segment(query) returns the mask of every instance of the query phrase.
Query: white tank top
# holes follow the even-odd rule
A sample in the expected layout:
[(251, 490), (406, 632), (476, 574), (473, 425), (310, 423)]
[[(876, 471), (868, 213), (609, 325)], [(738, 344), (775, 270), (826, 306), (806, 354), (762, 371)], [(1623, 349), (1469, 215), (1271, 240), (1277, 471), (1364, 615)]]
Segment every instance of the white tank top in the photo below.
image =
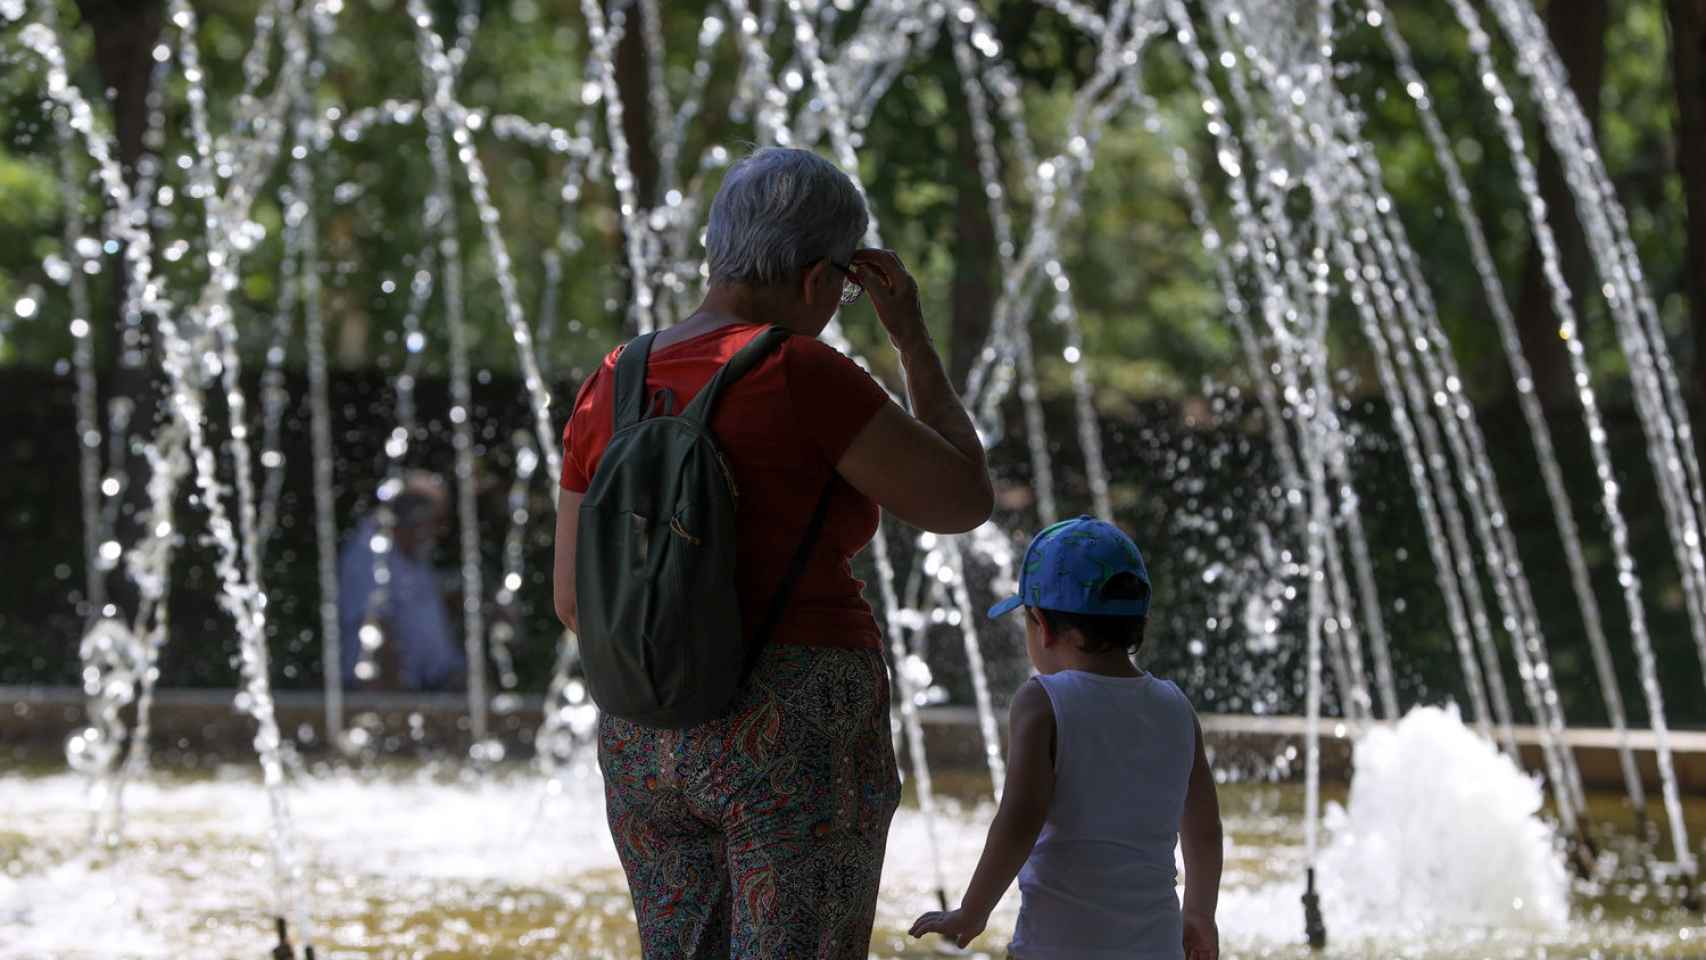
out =
[(1055, 785), (1047, 820), (1019, 877), (1021, 907), (1011, 947), (1015, 960), (1182, 960), (1181, 908), (1176, 891), (1175, 848), (1196, 746), (1193, 708), (1175, 684), (1151, 676), (1115, 677), (1070, 670), (1037, 677), (1052, 702), (1056, 732)]

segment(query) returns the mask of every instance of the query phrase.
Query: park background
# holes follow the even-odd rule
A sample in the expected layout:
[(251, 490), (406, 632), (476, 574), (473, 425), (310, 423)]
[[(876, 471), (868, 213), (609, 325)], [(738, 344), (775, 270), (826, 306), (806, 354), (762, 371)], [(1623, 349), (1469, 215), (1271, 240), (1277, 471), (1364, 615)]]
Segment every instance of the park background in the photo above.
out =
[[(1183, 682), (1203, 711), (1294, 713), (1302, 710), (1302, 603), (1288, 604), (1276, 631), (1252, 629), (1248, 599), (1274, 587), (1285, 539), (1278, 471), (1167, 143), (1131, 112), (1108, 127), (1062, 253), (1080, 316), (1118, 520), (1146, 547), (1158, 588), (1148, 663)], [(87, 623), (69, 307), (62, 282), (66, 204), (92, 200), (62, 195), (58, 151), (35, 63), (0, 58), (0, 472), (0, 685), (77, 685), (79, 640)], [(1706, 328), (1706, 13), (1702, 0), (1552, 0), (1541, 8), (1600, 141), (1698, 422), (1706, 411), (1706, 367), (1696, 349)], [(1572, 724), (1607, 722), (1515, 392), (1440, 173), (1378, 35), (1348, 30), (1341, 38), (1342, 83), (1355, 94), (1481, 416)], [(340, 533), (352, 531), (383, 477), (411, 278), (433, 241), (419, 214), (433, 177), (418, 130), (399, 126), (329, 150), (316, 183)], [(863, 131), (859, 170), (887, 240), (917, 273), (928, 316), (956, 382), (965, 382), (1001, 287), (994, 235), (952, 52), (945, 41), (910, 64)], [(558, 195), (563, 155), (485, 137), (476, 141), (534, 322), (559, 428), (578, 382), (628, 331), (622, 225), (609, 172), (594, 170), (579, 197)], [(1454, 142), (1518, 320), (1583, 527), (1603, 610), (1622, 609), (1568, 371), (1511, 166), (1459, 27), (1444, 3), (1391, 3)], [(1332, 352), (1404, 703), (1462, 698), (1461, 677), (1403, 459), (1368, 357), (1343, 322)], [(1706, 727), (1701, 673), (1623, 364), (1555, 159), (1539, 148), (1542, 191), (1558, 227), (1628, 512), (1666, 700), (1675, 724)], [(570, 129), (603, 109), (583, 88), (587, 32), (575, 0), (485, 0), (461, 84), (465, 102)], [(109, 93), (120, 156), (129, 169), (185, 154), (182, 76), (150, 90), (151, 57), (166, 11), (153, 0), (81, 0), (59, 3), (76, 84)], [(296, 334), (283, 361), (288, 395), (278, 527), (263, 559), (273, 683), (286, 690), (321, 686), (304, 339)], [(486, 585), (498, 583), (517, 430), (530, 417), (480, 220), (461, 195)], [(1072, 96), (1094, 72), (1095, 42), (1045, 3), (984, 2), (1022, 87), (1022, 109), (1039, 142), (1060, 140)], [(368, 105), (420, 97), (416, 37), (398, 0), (345, 0), (318, 85), (325, 103)], [(162, 686), (237, 687), (237, 634), (217, 603), (213, 557), (194, 518), (174, 564), (171, 634), (160, 661)], [(615, 60), (638, 196), (647, 209), (663, 198), (658, 120), (646, 101), (648, 71), (661, 67), (672, 90), (686, 89), (708, 3), (663, 3), (666, 63), (650, 62), (640, 30), (627, 33)], [(248, 387), (258, 397), (283, 274), (281, 169), (250, 215), (266, 229), (233, 297)], [(543, 691), (559, 638), (548, 600), (552, 511), (543, 485), (531, 491), (517, 664), (520, 691)], [(1039, 306), (1033, 327), (1062, 508), (1089, 512), (1062, 332)], [(242, 87), (242, 60), (259, 2), (196, 0), (214, 128), (223, 130)], [(118, 257), (103, 257), (92, 280), (95, 360), (103, 398), (131, 396), (146, 410), (156, 388), (119, 364)], [(450, 474), (446, 353), (430, 315), (417, 395), (423, 429), (417, 463)], [(735, 62), (715, 61), (681, 159), (721, 142), (736, 156), (756, 134), (729, 113)], [(1017, 403), (1009, 403), (1007, 437), (993, 449), (1003, 530), (1037, 526)], [(1200, 129), (1200, 106), (1176, 47), (1160, 43), (1147, 56), (1146, 89), (1182, 129)], [(893, 387), (901, 382), (868, 304), (845, 313), (847, 333)], [(1012, 633), (984, 632), (999, 696), (1024, 673)], [(1626, 701), (1644, 722), (1625, 620), (1606, 618)], [(199, 285), (208, 269), (196, 251), (166, 248), (161, 266), (174, 289)], [(969, 698), (946, 627), (933, 663), (954, 699)], [(160, 207), (159, 231), (194, 236), (195, 203)], [(164, 142), (145, 142), (150, 96), (167, 110)], [(452, 40), (463, 3), (429, 3)], [(546, 253), (561, 253), (562, 283), (547, 297)], [(1517, 107), (1532, 144), (1545, 142), (1527, 99)], [(1198, 135), (1199, 166), (1213, 166), (1212, 142)], [(455, 567), (453, 536), (442, 545), (444, 568)]]

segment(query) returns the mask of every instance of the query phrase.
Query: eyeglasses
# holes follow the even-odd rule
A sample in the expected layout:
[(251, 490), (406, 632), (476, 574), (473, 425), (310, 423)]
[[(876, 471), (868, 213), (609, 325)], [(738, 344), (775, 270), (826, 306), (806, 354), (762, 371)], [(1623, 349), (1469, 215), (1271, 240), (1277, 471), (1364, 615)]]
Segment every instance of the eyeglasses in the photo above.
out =
[(863, 292), (863, 288), (856, 275), (851, 269), (851, 264), (842, 264), (830, 259), (829, 263), (845, 275), (844, 284), (839, 298), (841, 305), (850, 305), (857, 302)]

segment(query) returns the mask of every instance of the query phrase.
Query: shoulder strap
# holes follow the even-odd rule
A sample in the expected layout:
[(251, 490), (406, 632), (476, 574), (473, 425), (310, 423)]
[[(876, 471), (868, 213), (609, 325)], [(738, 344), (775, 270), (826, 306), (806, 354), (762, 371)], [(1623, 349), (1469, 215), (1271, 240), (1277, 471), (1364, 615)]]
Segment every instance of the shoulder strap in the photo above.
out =
[(771, 634), (780, 620), (792, 592), (806, 566), (826, 519), (828, 508), (838, 475), (834, 471), (819, 498), (802, 540), (796, 550), (784, 575), (747, 652), (746, 668), (749, 673), (769, 641)]
[(614, 433), (639, 422), (645, 414), (646, 374), (650, 350), (657, 333), (649, 333), (636, 338), (629, 343), (618, 357), (615, 367), (614, 394)]
[(722, 390), (745, 375), (791, 334), (787, 328), (772, 325), (758, 335), (728, 361), (695, 396), (681, 416), (705, 424), (709, 423), (716, 402)]

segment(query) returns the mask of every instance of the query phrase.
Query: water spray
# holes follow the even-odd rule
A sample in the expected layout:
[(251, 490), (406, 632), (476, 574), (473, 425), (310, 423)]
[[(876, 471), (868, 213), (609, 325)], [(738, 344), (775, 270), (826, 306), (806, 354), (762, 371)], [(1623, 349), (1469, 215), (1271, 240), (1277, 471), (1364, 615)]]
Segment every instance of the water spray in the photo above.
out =
[[(1629, 544), (1629, 534), (1620, 502), (1621, 489), (1613, 482), (1603, 482), (1600, 488), (1601, 511), (1613, 550), (1643, 692), (1655, 740), (1654, 753), (1673, 844), (1679, 853), (1688, 849), (1687, 831), (1670, 746), (1664, 704), (1641, 592), (1641, 582)], [(1553, 294), (1553, 306), (1561, 319), (1560, 336), (1565, 342), (1573, 376), (1578, 383), (1591, 383), (1591, 373), (1584, 355), (1552, 231), (1537, 200), (1539, 193), (1537, 174), (1528, 160), (1521, 125), (1514, 115), (1513, 100), (1486, 54), (1491, 42), (1472, 6), (1457, 0), (1450, 5), (1470, 38), (1470, 49), (1476, 53), (1484, 87), (1498, 109), (1500, 127), (1517, 169), (1521, 189), (1530, 202), (1524, 204), (1539, 249), (1544, 254), (1544, 271)], [(1612, 471), (1606, 431), (1592, 390), (1585, 386), (1579, 392), (1585, 431), (1598, 476), (1609, 477)], [(1576, 103), (1568, 85), (1555, 86), (1557, 100)], [(1527, 49), (1538, 58), (1543, 51), (1544, 38), (1531, 38)], [(1604, 197), (1607, 206), (1615, 206), (1615, 197)], [(1629, 779), (1638, 786), (1639, 777)], [(1632, 798), (1639, 787), (1631, 787)], [(1561, 157), (1573, 153), (1561, 150)]]
[[(1431, 100), (1426, 83), (1416, 69), (1409, 48), (1381, 0), (1366, 0), (1369, 10), (1382, 16), (1381, 33), (1395, 57), (1399, 71), (1445, 179), (1479, 276), (1517, 389), (1517, 398), (1529, 430), (1566, 559), (1605, 705), (1617, 740), (1620, 764), (1640, 835), (1647, 836), (1649, 828), (1645, 792), (1629, 741), (1625, 712), (1598, 603), (1593, 590), (1575, 514), (1567, 494), (1548, 423), (1532, 386), (1534, 376), (1523, 351), (1513, 314), (1465, 178)], [(1544, 210), (1535, 203), (1524, 204), (1544, 262), (1543, 273), (1553, 291), (1553, 308), (1559, 318), (1575, 317), (1558, 260), (1558, 254)], [(1538, 199), (1538, 182), (1519, 121), (1503, 110), (1497, 119), (1516, 169), (1519, 186), (1526, 196)], [(1593, 388), (1581, 369), (1577, 380), (1585, 414), (1591, 422), (1597, 420)], [(1482, 74), (1497, 77), (1484, 46), (1474, 48)], [(1581, 359), (1581, 344), (1568, 340), (1565, 353)], [(1590, 421), (1586, 432), (1591, 442), (1602, 435)]]

